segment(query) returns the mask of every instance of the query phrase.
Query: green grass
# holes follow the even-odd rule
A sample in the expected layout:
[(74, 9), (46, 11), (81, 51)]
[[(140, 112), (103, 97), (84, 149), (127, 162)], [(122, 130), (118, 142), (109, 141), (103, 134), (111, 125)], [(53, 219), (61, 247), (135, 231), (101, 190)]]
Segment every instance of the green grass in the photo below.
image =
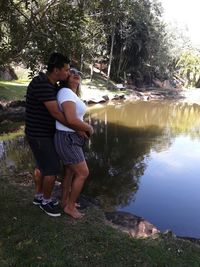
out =
[(15, 132), (20, 129), (20, 127), (25, 123), (23, 122), (18, 122), (4, 121), (4, 122), (0, 124), (1, 126), (0, 131), (0, 135), (7, 133), (11, 133)]
[(0, 123), (0, 141), (9, 140), (15, 138), (24, 134), (24, 122), (15, 122), (5, 121), (2, 123)]
[(95, 71), (93, 75), (93, 79), (92, 82), (89, 78), (83, 79), (82, 83), (85, 85), (90, 86), (94, 86), (101, 90), (110, 89), (108, 90), (115, 91), (116, 91), (115, 87), (115, 83), (114, 82), (110, 80), (108, 83), (108, 89), (107, 87), (107, 82), (106, 78), (99, 73), (95, 73)]
[[(0, 100), (6, 101), (19, 100), (24, 100), (24, 95), (25, 97), (28, 82), (26, 81), (14, 81), (8, 82), (4, 81), (0, 81)], [(103, 90), (107, 89), (107, 83), (106, 79), (99, 74), (97, 73), (94, 74), (94, 78), (91, 82), (90, 79), (83, 79), (82, 84), (88, 86), (88, 87), (93, 86), (101, 90)], [(116, 89), (112, 89), (114, 88), (114, 84), (111, 80), (109, 83), (109, 91), (116, 93), (118, 93)]]
[[(18, 80), (16, 81), (0, 81), (0, 100), (6, 101), (17, 100), (23, 100), (26, 93), (27, 86), (29, 82), (27, 81), (29, 80)], [(108, 84), (108, 89), (107, 86), (107, 82), (106, 78), (99, 73), (94, 73), (92, 82), (89, 78), (86, 78), (82, 80), (82, 84), (87, 86), (90, 87), (95, 87), (100, 90), (104, 90), (109, 89), (110, 92), (117, 93), (126, 93), (121, 91), (120, 91), (115, 88), (115, 84), (114, 82), (110, 80)]]
[(6, 101), (17, 100), (23, 100), (26, 93), (26, 90), (28, 82), (22, 81), (14, 81), (10, 82), (0, 81), (0, 100)]
[(101, 210), (94, 208), (87, 209), (84, 219), (76, 221), (65, 215), (58, 218), (52, 218), (44, 214), (39, 208), (32, 205), (33, 187), (32, 183), (24, 178), (16, 179), (12, 176), (0, 176), (1, 187), (0, 188), (0, 215), (1, 219), (0, 228), (0, 267), (14, 266), (19, 267), (69, 267), (73, 266), (94, 267), (126, 267), (139, 266), (152, 267), (161, 266), (177, 267), (200, 266), (200, 247), (187, 241), (179, 240), (172, 238), (161, 237), (154, 240), (150, 238), (146, 239), (134, 239), (116, 230), (105, 224), (104, 217)]

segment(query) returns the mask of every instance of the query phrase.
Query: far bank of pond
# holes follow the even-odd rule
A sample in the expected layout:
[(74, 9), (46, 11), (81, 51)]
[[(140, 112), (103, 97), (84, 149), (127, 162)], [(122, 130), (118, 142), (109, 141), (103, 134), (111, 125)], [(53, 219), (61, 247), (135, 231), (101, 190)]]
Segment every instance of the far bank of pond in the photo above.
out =
[[(105, 211), (128, 211), (144, 218), (152, 223), (162, 231), (170, 229), (176, 234), (180, 236), (200, 237), (200, 196), (199, 192), (200, 184), (199, 178), (200, 168), (200, 106), (196, 104), (178, 103), (168, 101), (154, 102), (140, 101), (138, 102), (121, 102), (96, 105), (90, 108), (87, 117), (94, 127), (95, 133), (85, 148), (87, 160), (90, 168), (90, 176), (84, 190), (84, 194), (97, 198)], [(17, 173), (33, 170), (34, 165), (30, 150), (22, 136), (9, 140), (0, 141), (0, 160), (1, 166), (0, 173), (7, 174), (8, 170)]]

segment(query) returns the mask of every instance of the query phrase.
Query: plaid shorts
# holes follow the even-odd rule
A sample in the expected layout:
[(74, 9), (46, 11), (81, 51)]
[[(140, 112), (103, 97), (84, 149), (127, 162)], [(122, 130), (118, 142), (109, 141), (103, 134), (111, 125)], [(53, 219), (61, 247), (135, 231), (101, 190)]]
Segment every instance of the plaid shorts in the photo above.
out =
[(85, 143), (85, 138), (79, 135), (78, 133), (74, 132), (70, 132), (57, 130), (54, 139), (55, 147), (58, 154), (61, 160), (63, 161), (64, 165), (73, 164), (77, 164), (83, 161), (85, 161), (84, 153), (83, 152), (83, 148), (82, 148)]

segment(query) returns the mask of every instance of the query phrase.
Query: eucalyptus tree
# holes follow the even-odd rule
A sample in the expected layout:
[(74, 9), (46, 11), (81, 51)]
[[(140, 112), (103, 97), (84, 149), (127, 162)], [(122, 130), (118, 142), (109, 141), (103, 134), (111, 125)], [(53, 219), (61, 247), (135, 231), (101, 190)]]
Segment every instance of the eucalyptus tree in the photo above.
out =
[[(120, 13), (123, 13), (122, 6), (126, 1), (115, 0), (115, 1), (111, 0), (105, 1), (106, 0), (94, 1), (87, 1), (79, 1), (80, 7), (81, 5), (83, 9), (85, 14), (86, 21), (85, 26), (83, 30), (86, 41), (84, 45), (84, 50), (88, 52), (87, 54), (92, 58), (92, 67), (95, 59), (104, 57), (105, 58), (109, 58), (108, 71), (107, 75), (109, 79), (110, 73), (114, 43), (115, 31), (116, 23), (119, 17)], [(108, 47), (108, 41), (111, 37), (111, 47)]]
[(107, 53), (106, 48), (106, 36), (104, 32), (104, 30), (101, 23), (88, 13), (85, 13), (84, 22), (81, 26), (81, 30), (82, 34), (81, 36), (82, 40), (81, 44), (82, 54), (82, 60), (86, 59), (86, 61), (91, 63), (91, 81), (93, 77), (93, 69), (95, 61), (99, 58), (103, 58)]
[(117, 78), (125, 72), (136, 73), (142, 73), (148, 70), (152, 71), (157, 67), (161, 68), (167, 64), (168, 60), (168, 49), (165, 38), (165, 27), (161, 20), (162, 10), (160, 4), (155, 1), (143, 0), (141, 1), (129, 1), (129, 9), (125, 16), (119, 21), (116, 34), (116, 41), (114, 47), (114, 60), (112, 76)]
[[(84, 11), (90, 19), (89, 20), (95, 29), (92, 31), (94, 35), (99, 37), (95, 39), (97, 45), (94, 45), (94, 38), (90, 38), (90, 42), (87, 42), (88, 46), (93, 47), (91, 50), (96, 57), (103, 57), (108, 59), (108, 67), (107, 76), (109, 81), (111, 70), (111, 66), (113, 58), (113, 53), (114, 45), (116, 40), (115, 37), (117, 30), (118, 25), (121, 20), (124, 20), (127, 15), (131, 1), (129, 0), (114, 0), (116, 1), (110, 0), (102, 0), (98, 1), (79, 1), (84, 3)], [(90, 32), (86, 30), (85, 34), (88, 36), (91, 36)], [(90, 30), (93, 28), (89, 26)]]
[[(163, 72), (170, 61), (169, 52), (169, 48), (164, 24), (161, 19), (162, 12), (162, 8), (158, 1), (142, 0), (127, 0), (123, 1), (119, 0), (108, 0), (110, 1), (101, 0), (99, 1), (93, 1), (91, 5), (88, 1), (82, 1), (85, 5), (85, 11), (92, 20), (94, 24), (101, 25), (101, 33), (99, 33), (99, 37), (103, 35), (106, 40), (106, 50), (104, 44), (104, 55), (107, 56), (108, 62), (108, 70), (107, 75), (109, 80), (110, 75), (116, 80), (123, 76), (124, 72), (139, 72), (141, 73), (147, 70), (153, 71), (155, 68), (159, 68)], [(95, 41), (102, 43), (98, 39)]]

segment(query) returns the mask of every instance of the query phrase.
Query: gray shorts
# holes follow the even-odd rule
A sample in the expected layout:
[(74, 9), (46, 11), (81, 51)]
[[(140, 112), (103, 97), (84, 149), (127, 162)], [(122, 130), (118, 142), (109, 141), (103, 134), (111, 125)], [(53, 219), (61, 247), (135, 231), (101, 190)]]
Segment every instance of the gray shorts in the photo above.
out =
[(85, 161), (84, 153), (82, 148), (85, 142), (85, 138), (79, 135), (78, 133), (74, 132), (69, 132), (57, 130), (54, 139), (55, 147), (58, 154), (61, 160), (63, 161), (64, 165), (73, 164), (77, 164), (83, 161)]

